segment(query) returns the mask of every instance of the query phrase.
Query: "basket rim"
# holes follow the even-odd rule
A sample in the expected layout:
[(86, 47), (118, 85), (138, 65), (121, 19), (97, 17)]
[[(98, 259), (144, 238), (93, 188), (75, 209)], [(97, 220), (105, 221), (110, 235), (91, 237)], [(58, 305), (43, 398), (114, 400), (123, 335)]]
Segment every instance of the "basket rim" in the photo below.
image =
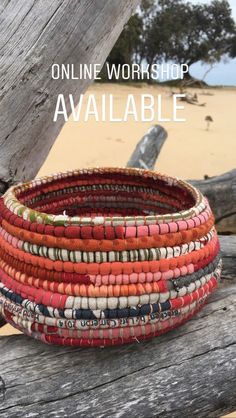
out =
[[(90, 168), (78, 169), (55, 173), (48, 176), (43, 176), (27, 182), (18, 184), (10, 187), (3, 196), (4, 204), (11, 212), (25, 220), (41, 224), (42, 223), (57, 226), (97, 226), (101, 225), (105, 226), (109, 226), (114, 224), (118, 226), (144, 225), (160, 223), (166, 223), (184, 220), (197, 216), (206, 209), (209, 208), (205, 199), (200, 191), (187, 182), (178, 178), (163, 174), (157, 171), (127, 167), (92, 167)], [(135, 175), (143, 177), (163, 180), (167, 185), (172, 186), (177, 185), (188, 192), (195, 201), (194, 206), (177, 212), (164, 214), (128, 216), (97, 216), (93, 217), (83, 216), (69, 216), (65, 214), (60, 215), (56, 215), (49, 213), (37, 211), (26, 206), (17, 198), (17, 194), (41, 185), (42, 184), (47, 184), (53, 181), (63, 179), (82, 174), (111, 174), (113, 173), (120, 173), (130, 175)]]

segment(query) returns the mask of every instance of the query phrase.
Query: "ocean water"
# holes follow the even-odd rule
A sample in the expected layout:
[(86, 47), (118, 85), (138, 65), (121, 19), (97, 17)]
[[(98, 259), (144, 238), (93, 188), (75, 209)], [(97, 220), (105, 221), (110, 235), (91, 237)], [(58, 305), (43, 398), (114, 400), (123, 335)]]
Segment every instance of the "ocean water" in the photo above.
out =
[[(234, 59), (223, 59), (213, 67), (207, 75), (204, 81), (211, 85), (219, 85), (232, 86), (236, 86), (236, 58)], [(207, 70), (211, 66), (198, 62), (190, 67), (190, 73), (194, 78), (202, 79)]]

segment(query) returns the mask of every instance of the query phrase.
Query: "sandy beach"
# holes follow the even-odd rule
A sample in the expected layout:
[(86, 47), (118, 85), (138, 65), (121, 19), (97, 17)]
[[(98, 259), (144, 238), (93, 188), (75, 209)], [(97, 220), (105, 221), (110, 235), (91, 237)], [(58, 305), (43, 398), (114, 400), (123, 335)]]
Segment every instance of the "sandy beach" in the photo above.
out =
[[(184, 103), (185, 109), (179, 112), (180, 117), (186, 118), (186, 122), (166, 122), (162, 123), (168, 133), (168, 138), (162, 149), (156, 165), (156, 169), (185, 179), (192, 178), (200, 178), (207, 174), (211, 176), (222, 173), (235, 167), (236, 133), (235, 119), (236, 97), (236, 88), (217, 88), (204, 90), (194, 89), (188, 90), (198, 95), (199, 103), (207, 103), (204, 107)], [(70, 118), (63, 128), (46, 161), (39, 172), (39, 176), (54, 172), (77, 168), (99, 166), (125, 166), (137, 143), (148, 130), (153, 123), (147, 122), (134, 122), (131, 117), (127, 122), (96, 122), (93, 117), (87, 122), (82, 121), (76, 122)], [(128, 94), (133, 94), (138, 108), (141, 94), (162, 95), (164, 116), (170, 116), (172, 109), (172, 98), (171, 93), (172, 89), (168, 87), (152, 86), (135, 87), (127, 85), (107, 84), (93, 84), (85, 95), (94, 94), (99, 106), (102, 94), (113, 94), (118, 116), (122, 113)], [(205, 118), (209, 114), (214, 120), (207, 132)]]
[[(155, 168), (159, 171), (186, 179), (202, 177), (206, 174), (212, 176), (225, 172), (235, 167), (236, 141), (235, 110), (236, 106), (236, 88), (217, 88), (204, 90), (194, 89), (188, 90), (197, 94), (199, 103), (206, 103), (206, 106), (196, 106), (184, 103), (185, 108), (180, 115), (186, 118), (186, 122), (170, 122), (162, 123), (168, 133), (168, 138), (163, 147)], [(100, 166), (125, 166), (137, 143), (150, 127), (151, 122), (135, 122), (131, 119), (125, 123), (97, 122), (92, 118), (87, 122), (74, 122), (71, 117), (63, 128), (47, 159), (39, 172), (40, 176), (59, 171), (63, 171), (76, 168)], [(133, 94), (138, 105), (141, 93), (157, 95), (161, 93), (163, 100), (163, 109), (166, 115), (170, 115), (172, 103), (171, 87), (147, 86), (137, 87), (125, 85), (105, 84), (94, 84), (86, 94), (95, 94), (97, 102), (101, 103), (101, 94), (113, 94), (118, 114), (121, 114), (128, 94)], [(0, 336), (19, 332), (7, 324), (0, 331)], [(207, 132), (205, 118), (209, 114), (214, 120)]]

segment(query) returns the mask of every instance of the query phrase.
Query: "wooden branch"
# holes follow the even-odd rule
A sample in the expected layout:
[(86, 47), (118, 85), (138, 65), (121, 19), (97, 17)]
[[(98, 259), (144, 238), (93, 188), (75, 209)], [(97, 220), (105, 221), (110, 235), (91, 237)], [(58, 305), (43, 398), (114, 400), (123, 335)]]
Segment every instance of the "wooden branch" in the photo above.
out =
[[(189, 104), (198, 106), (202, 107), (206, 105), (206, 103), (200, 103), (198, 102), (198, 98), (196, 94), (193, 94), (188, 92), (182, 88), (180, 90), (182, 95), (183, 94), (185, 95), (179, 99), (181, 100), (179, 101), (184, 101), (188, 103)], [(172, 91), (172, 95), (179, 94), (174, 91)]]
[(154, 125), (154, 126), (150, 128), (146, 135), (139, 141), (136, 147), (127, 164), (127, 167), (133, 167), (145, 169), (154, 169), (155, 164), (156, 160), (167, 137), (167, 132), (162, 126), (158, 125)]
[(114, 347), (102, 349), (86, 349), (50, 346), (21, 335), (0, 337), (0, 394), (1, 398), (0, 409), (1, 418), (12, 416), (69, 417), (117, 417), (117, 410), (120, 417), (133, 417), (190, 418), (218, 417), (236, 409), (236, 380), (235, 369), (236, 347), (236, 288), (234, 282), (236, 275), (236, 237), (230, 236), (221, 238), (224, 261), (228, 263), (223, 275), (223, 284), (211, 297), (208, 303), (198, 315), (183, 326), (163, 336), (147, 342), (137, 343), (128, 346)]
[(73, 93), (74, 101), (78, 102), (80, 94), (84, 92), (92, 80), (52, 80), (51, 75), (51, 67), (53, 63), (62, 64), (73, 63), (77, 71), (80, 64), (103, 64), (112, 47), (130, 16), (138, 4), (140, 0), (84, 0), (80, 1), (56, 0), (29, 0), (25, 1), (11, 0), (2, 0), (0, 7), (0, 57), (1, 61), (0, 90), (0, 147), (1, 151), (0, 160), (0, 192), (4, 192), (12, 182), (22, 181), (34, 177), (46, 158), (64, 122), (63, 117), (54, 124), (53, 117), (58, 93), (63, 93), (67, 99), (69, 93)]

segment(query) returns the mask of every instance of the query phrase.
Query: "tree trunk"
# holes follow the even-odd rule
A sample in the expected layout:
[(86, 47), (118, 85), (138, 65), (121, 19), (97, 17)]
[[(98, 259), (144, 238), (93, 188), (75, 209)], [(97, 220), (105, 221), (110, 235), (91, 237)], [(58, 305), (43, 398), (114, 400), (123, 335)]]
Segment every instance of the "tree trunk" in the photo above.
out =
[(55, 123), (53, 117), (58, 92), (67, 96), (72, 93), (77, 103), (80, 95), (85, 91), (92, 80), (52, 80), (51, 75), (51, 67), (53, 63), (62, 64), (75, 64), (75, 71), (79, 71), (79, 64), (103, 64), (107, 56), (122, 30), (125, 24), (138, 4), (140, 0), (122, 0), (118, 1), (110, 0), (29, 0), (25, 1), (13, 0), (2, 0), (0, 8), (0, 59), (1, 63), (0, 86), (0, 147), (1, 151), (0, 160), (0, 193), (4, 191), (12, 183), (26, 180), (35, 176), (48, 154), (64, 122), (63, 117)]

